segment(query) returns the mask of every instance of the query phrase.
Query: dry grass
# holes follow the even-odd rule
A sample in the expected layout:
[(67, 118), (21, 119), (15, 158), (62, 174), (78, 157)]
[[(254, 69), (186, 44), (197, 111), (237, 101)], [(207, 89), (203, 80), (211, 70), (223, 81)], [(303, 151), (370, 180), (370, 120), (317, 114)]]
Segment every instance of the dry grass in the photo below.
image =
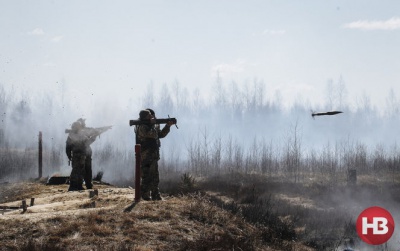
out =
[(67, 192), (67, 185), (53, 186), (46, 186), (37, 181), (14, 184), (1, 184), (1, 205), (17, 205), (23, 199), (35, 198), (35, 206), (31, 207), (24, 213), (20, 210), (10, 211), (0, 216), (0, 250), (163, 250), (290, 250), (294, 251), (329, 250), (342, 243), (343, 238), (355, 238), (354, 223), (350, 218), (360, 212), (355, 209), (363, 208), (366, 199), (371, 198), (376, 202), (378, 197), (383, 206), (388, 201), (400, 204), (399, 186), (393, 183), (370, 183), (368, 178), (361, 177), (358, 186), (347, 186), (340, 183), (335, 185), (316, 182), (293, 183), (263, 177), (259, 175), (242, 175), (238, 174), (194, 181), (196, 188), (193, 193), (183, 193), (179, 182), (170, 187), (170, 191), (163, 201), (142, 201), (137, 204), (133, 203), (134, 193), (133, 189), (97, 184), (98, 196), (89, 199), (89, 192)]
[[(150, 202), (144, 201), (133, 205), (133, 190), (106, 186), (98, 186), (100, 196), (89, 199), (87, 192), (66, 192), (67, 186), (48, 186), (38, 183), (22, 183), (14, 185), (3, 185), (2, 191), (7, 191), (8, 196), (1, 201), (8, 201), (8, 205), (18, 202), (11, 200), (11, 196), (18, 194), (18, 199), (36, 197), (38, 202), (25, 213), (20, 210), (8, 212), (0, 216), (0, 239), (2, 244), (0, 250), (132, 250), (273, 250), (263, 242), (260, 229), (229, 212), (221, 209), (210, 202), (208, 198), (200, 194), (175, 197), (168, 197), (163, 201)], [(64, 211), (58, 206), (50, 207), (58, 203), (68, 205)], [(96, 208), (90, 208), (85, 205), (96, 200)]]
[[(261, 232), (263, 240), (278, 249), (289, 250), (299, 250), (296, 243), (300, 242), (316, 250), (334, 250), (340, 246), (346, 245), (345, 240), (359, 245), (361, 241), (355, 231), (355, 219), (362, 210), (374, 203), (391, 209), (400, 207), (400, 189), (399, 182), (388, 182), (388, 175), (380, 177), (380, 181), (373, 177), (366, 177), (361, 174), (356, 184), (348, 185), (345, 179), (339, 183), (325, 182), (319, 177), (314, 175), (314, 181), (301, 182), (295, 183), (283, 180), (278, 177), (273, 178), (260, 175), (247, 175), (231, 174), (218, 176), (202, 181), (201, 188), (207, 189), (207, 193), (213, 197), (213, 201), (230, 211), (243, 216), (247, 221), (257, 225)], [(291, 245), (290, 240), (294, 240), (295, 244)]]
[(44, 185), (40, 182), (30, 182), (30, 186), (22, 185), (22, 187), (20, 183), (6, 183), (0, 184), (0, 203), (4, 203), (10, 201), (18, 200), (22, 200), (27, 198), (31, 198), (31, 197), (39, 192), (43, 186)]

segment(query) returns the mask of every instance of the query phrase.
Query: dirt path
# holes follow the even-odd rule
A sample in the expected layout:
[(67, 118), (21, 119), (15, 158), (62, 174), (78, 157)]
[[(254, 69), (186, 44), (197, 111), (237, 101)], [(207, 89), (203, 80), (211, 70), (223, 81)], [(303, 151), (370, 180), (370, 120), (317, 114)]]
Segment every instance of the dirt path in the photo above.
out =
[[(130, 188), (119, 188), (107, 185), (97, 185), (96, 187), (98, 194), (90, 198), (90, 191), (94, 192), (94, 190), (89, 190), (68, 192), (68, 185), (51, 185), (45, 186), (33, 183), (22, 183), (10, 185), (3, 189), (2, 195), (4, 200), (9, 201), (0, 204), (0, 206), (13, 207), (20, 207), (24, 198), (28, 206), (26, 212), (23, 212), (23, 209), (11, 210), (0, 210), (0, 219), (22, 219), (31, 221), (35, 221), (56, 216), (77, 215), (88, 212), (88, 209), (93, 210), (120, 207), (120, 205), (128, 205), (134, 201), (134, 189)], [(34, 198), (34, 205), (30, 206), (31, 198)], [(10, 200), (13, 196), (18, 197), (17, 200)]]

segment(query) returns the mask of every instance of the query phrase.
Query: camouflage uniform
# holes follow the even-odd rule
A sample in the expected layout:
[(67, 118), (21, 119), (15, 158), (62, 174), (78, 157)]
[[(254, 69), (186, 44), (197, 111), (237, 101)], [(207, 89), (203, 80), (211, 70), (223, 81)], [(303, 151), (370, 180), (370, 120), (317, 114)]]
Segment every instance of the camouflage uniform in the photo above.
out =
[(158, 185), (159, 185), (159, 180), (158, 161), (160, 158), (160, 154), (159, 150), (160, 146), (160, 138), (164, 138), (170, 131), (170, 126), (165, 125), (163, 129), (161, 130), (159, 125), (154, 125), (144, 124), (140, 125), (136, 128), (137, 144), (141, 144), (141, 154), (142, 158), (141, 171), (141, 176), (142, 180), (141, 185), (141, 195), (144, 200), (149, 200), (150, 198), (154, 200), (160, 200), (161, 198)]
[(85, 182), (85, 185), (87, 189), (91, 189), (93, 188), (92, 179), (92, 150), (90, 145), (95, 141), (96, 137), (94, 136), (91, 137), (89, 132), (94, 129), (92, 128), (88, 128), (85, 123), (85, 119), (81, 118), (76, 121), (80, 122), (84, 130), (83, 130), (88, 138), (90, 138), (86, 141), (85, 156), (85, 170), (83, 178)]
[(69, 191), (83, 190), (82, 184), (83, 182), (83, 178), (85, 175), (85, 167), (86, 155), (85, 153), (86, 149), (86, 145), (89, 139), (83, 132), (81, 125), (77, 125), (78, 122), (74, 122), (72, 128), (72, 132), (69, 133), (66, 143), (66, 153), (68, 157), (72, 162), (72, 170), (70, 176), (70, 182)]
[(92, 177), (92, 150), (90, 146), (90, 144), (89, 143), (86, 147), (85, 154), (85, 173), (83, 178), (84, 178), (86, 188), (88, 189), (92, 189), (93, 188)]

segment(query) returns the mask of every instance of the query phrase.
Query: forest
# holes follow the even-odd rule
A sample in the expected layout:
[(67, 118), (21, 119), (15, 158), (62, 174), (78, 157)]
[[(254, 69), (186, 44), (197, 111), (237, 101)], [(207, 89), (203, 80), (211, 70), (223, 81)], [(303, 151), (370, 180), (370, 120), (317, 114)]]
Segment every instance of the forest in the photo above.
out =
[[(280, 93), (270, 93), (262, 81), (254, 80), (250, 83), (227, 83), (217, 80), (213, 88), (206, 94), (185, 87), (177, 81), (156, 86), (153, 82), (144, 87), (139, 98), (132, 98), (123, 102), (100, 99), (77, 100), (72, 92), (60, 85), (52, 92), (43, 91), (39, 96), (7, 89), (0, 85), (0, 182), (12, 182), (36, 178), (38, 174), (38, 132), (43, 133), (43, 176), (56, 174), (69, 175), (70, 170), (65, 152), (66, 129), (79, 118), (84, 117), (88, 126), (97, 127), (112, 125), (112, 129), (103, 134), (93, 145), (93, 173), (103, 172), (105, 181), (123, 187), (134, 185), (134, 129), (127, 124), (130, 119), (137, 119), (140, 109), (153, 108), (158, 118), (175, 117), (178, 121), (177, 127), (172, 127), (169, 135), (161, 141), (161, 158), (159, 162), (161, 178), (160, 188), (166, 193), (174, 193), (174, 181), (182, 179), (191, 187), (195, 184), (204, 189), (233, 195), (236, 203), (223, 206), (233, 212), (238, 211), (239, 204), (250, 203), (252, 207), (241, 208), (241, 213), (250, 221), (275, 225), (282, 228), (283, 238), (298, 238), (319, 250), (330, 250), (345, 244), (345, 240), (356, 239), (355, 232), (350, 230), (359, 209), (377, 201), (389, 209), (397, 207), (400, 199), (397, 195), (400, 171), (400, 150), (397, 144), (399, 127), (400, 103), (393, 90), (388, 90), (387, 102), (379, 107), (373, 105), (367, 94), (356, 98), (347, 93), (344, 81), (341, 77), (338, 81), (327, 81), (324, 103), (316, 104), (299, 97), (289, 105), (285, 104)], [(293, 194), (301, 194), (318, 202), (319, 207), (326, 209), (312, 211), (303, 204), (293, 205), (282, 195), (284, 191)], [(344, 112), (333, 116), (312, 117), (311, 113), (336, 110)], [(290, 220), (276, 220), (283, 215), (291, 215)], [(364, 188), (356, 191), (349, 189), (352, 184)], [(301, 226), (307, 226), (308, 231), (294, 231)], [(356, 172), (356, 179), (348, 179), (351, 172)], [(321, 216), (310, 219), (311, 214)], [(320, 222), (328, 217), (330, 222)], [(321, 225), (330, 226), (321, 230)], [(222, 200), (214, 203), (223, 204)]]
[[(179, 83), (163, 84), (159, 89), (152, 83), (148, 84), (139, 99), (128, 100), (126, 104), (114, 104), (112, 100), (78, 101), (61, 88), (51, 93), (44, 91), (40, 95), (30, 96), (26, 93), (6, 89), (0, 85), (0, 108), (1, 112), (0, 141), (2, 159), (0, 180), (12, 176), (16, 178), (26, 178), (34, 176), (37, 170), (32, 166), (36, 157), (39, 131), (43, 133), (45, 175), (50, 175), (66, 166), (67, 160), (64, 151), (66, 136), (64, 132), (72, 123), (81, 117), (85, 118), (88, 126), (97, 127), (113, 125), (113, 129), (102, 135), (93, 145), (97, 169), (105, 171), (105, 175), (115, 182), (120, 177), (126, 177), (124, 171), (133, 165), (134, 131), (128, 124), (129, 119), (137, 119), (140, 110), (146, 108), (154, 109), (158, 118), (177, 117), (179, 129), (173, 128), (167, 138), (162, 140), (162, 150), (161, 166), (170, 171), (190, 172), (200, 176), (234, 171), (259, 172), (266, 174), (285, 173), (295, 181), (303, 178), (301, 173), (328, 173), (333, 179), (337, 173), (352, 169), (377, 175), (376, 172), (395, 172), (399, 157), (397, 138), (399, 125), (400, 103), (393, 90), (389, 90), (386, 103), (379, 107), (374, 107), (366, 94), (355, 103), (350, 104), (350, 98), (342, 79), (337, 83), (327, 82), (326, 103), (316, 105), (304, 100), (295, 100), (289, 108), (283, 104), (279, 93), (274, 93), (271, 98), (267, 98), (268, 91), (262, 81), (240, 85), (234, 82), (226, 84), (217, 81), (214, 88), (206, 95), (201, 96), (198, 90), (190, 90)], [(326, 111), (339, 110), (344, 112), (335, 116), (311, 117), (312, 112)], [(113, 163), (113, 174), (107, 174), (107, 163)]]

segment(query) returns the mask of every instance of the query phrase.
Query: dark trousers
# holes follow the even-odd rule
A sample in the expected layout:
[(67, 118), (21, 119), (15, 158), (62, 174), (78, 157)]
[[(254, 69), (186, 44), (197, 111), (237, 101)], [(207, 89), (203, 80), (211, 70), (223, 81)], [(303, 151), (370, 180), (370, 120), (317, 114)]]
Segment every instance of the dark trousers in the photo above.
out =
[(85, 162), (85, 169), (84, 180), (87, 188), (90, 189), (91, 189), (93, 185), (92, 184), (92, 156), (90, 155), (86, 155)]
[(141, 169), (142, 176), (141, 191), (143, 196), (148, 197), (151, 195), (152, 197), (159, 196), (159, 178), (158, 163), (158, 159), (156, 160), (149, 160), (142, 162), (142, 166)]
[(82, 185), (85, 174), (85, 158), (86, 158), (84, 154), (77, 153), (73, 153), (72, 160), (72, 170), (70, 176), (70, 184), (69, 189), (70, 191), (79, 190), (83, 190), (83, 189)]

